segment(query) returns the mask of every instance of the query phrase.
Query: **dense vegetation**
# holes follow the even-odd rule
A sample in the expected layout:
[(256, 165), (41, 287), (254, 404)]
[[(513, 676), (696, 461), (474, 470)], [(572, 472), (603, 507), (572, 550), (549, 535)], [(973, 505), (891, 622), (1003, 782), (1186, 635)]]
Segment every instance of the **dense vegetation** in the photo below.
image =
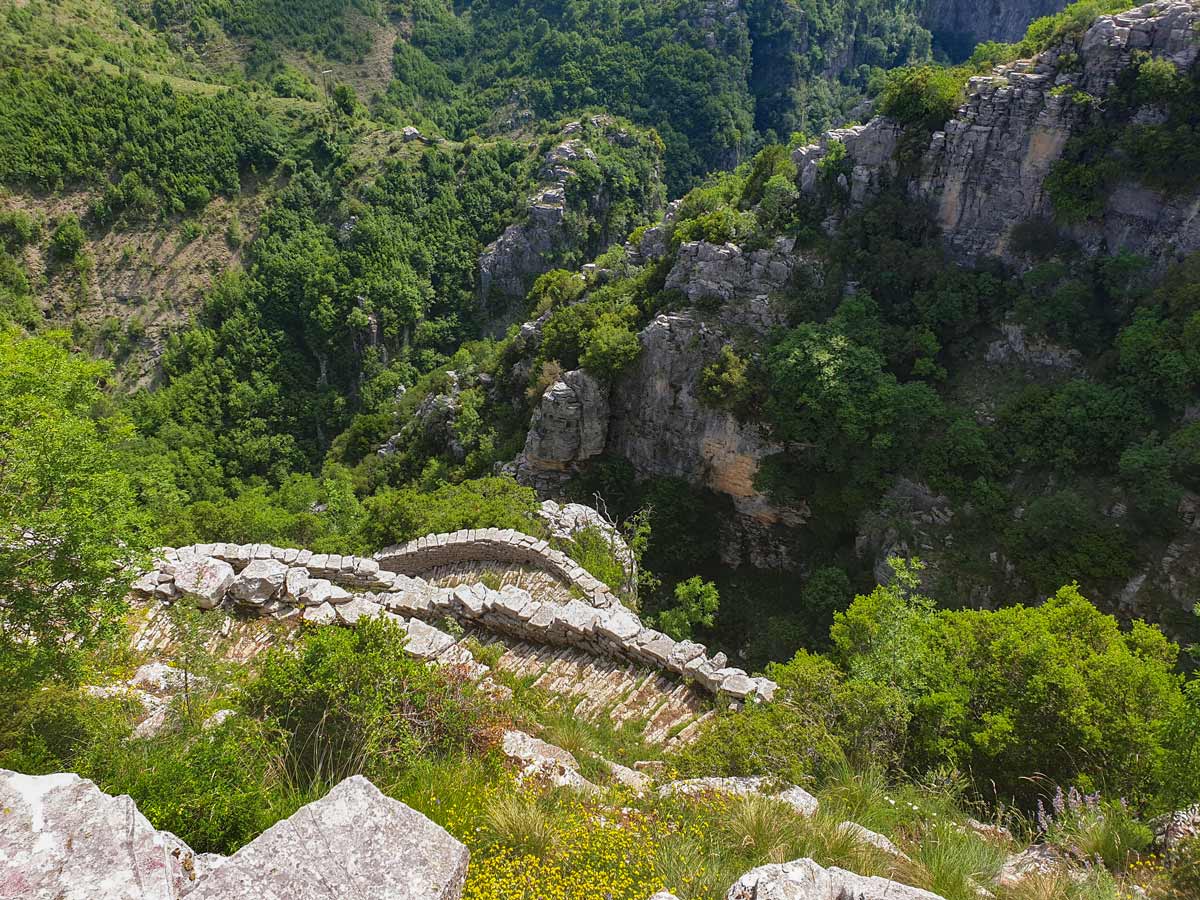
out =
[[(1036, 24), (1017, 46), (986, 45), (948, 69), (915, 8), (876, 0), (750, 2), (719, 21), (708, 4), (385, 3), (372, 0), (142, 0), (90, 11), (34, 1), (4, 12), (0, 86), (0, 180), (15, 196), (0, 214), (0, 674), (0, 767), (85, 773), (200, 849), (227, 852), (356, 771), (445, 824), (478, 854), (466, 896), (482, 900), (526, 887), (641, 899), (665, 883), (689, 900), (715, 897), (752, 864), (806, 855), (972, 900), (1009, 851), (959, 827), (971, 814), (1102, 862), (1082, 886), (1046, 885), (1043, 897), (1110, 898), (1142, 881), (1155, 900), (1188, 898), (1200, 849), (1153, 870), (1145, 818), (1200, 800), (1200, 681), (1190, 674), (1196, 619), (1168, 595), (1138, 598), (1150, 623), (1097, 609), (1180, 535), (1179, 500), (1200, 493), (1200, 256), (1160, 271), (1134, 256), (1085, 257), (1063, 227), (1097, 216), (1117, 178), (1175, 191), (1193, 187), (1200, 93), (1194, 74), (1138, 56), (1111, 98), (1070, 97), (1087, 129), (1048, 180), (1058, 220), (1023, 224), (1012, 236), (1022, 268), (950, 266), (933, 223), (898, 187), (851, 211), (845, 198), (846, 148), (835, 144), (821, 166), (817, 196), (800, 196), (790, 155), (799, 134), (841, 119), (870, 90), (916, 145), (954, 113), (967, 75), (1076, 37), (1095, 16), (1130, 4), (1089, 0)], [(578, 368), (611, 383), (639, 356), (638, 330), (684, 300), (665, 286), (674, 253), (685, 240), (767, 247), (794, 239), (806, 266), (776, 303), (782, 323), (765, 334), (736, 334), (699, 367), (702, 400), (757, 428), (778, 446), (755, 484), (779, 505), (803, 502), (820, 528), (806, 532), (804, 577), (728, 569), (717, 562), (729, 502), (675, 478), (640, 479), (624, 459), (598, 459), (564, 488), (573, 499), (599, 503), (621, 526), (640, 565), (636, 579), (595, 530), (557, 543), (675, 638), (696, 637), (780, 682), (779, 702), (718, 716), (696, 745), (665, 762), (684, 773), (766, 774), (819, 790), (824, 813), (806, 822), (766, 800), (691, 806), (620, 796), (625, 828), (599, 827), (595, 804), (514, 788), (494, 749), (498, 732), (513, 721), (578, 750), (592, 777), (608, 779), (600, 755), (628, 763), (660, 754), (635, 733), (588, 727), (516, 678), (511, 701), (495, 702), (458, 675), (414, 662), (388, 625), (302, 631), (295, 652), (278, 648), (241, 672), (208, 651), (210, 623), (183, 602), (170, 607), (179, 667), (193, 676), (157, 737), (131, 736), (140, 708), (78, 689), (130, 671), (123, 598), (150, 545), (212, 540), (303, 545), (322, 552), (365, 552), (431, 532), (498, 525), (544, 535), (534, 492), (495, 472), (520, 451), (535, 403), (562, 372)], [(166, 333), (152, 388), (125, 393), (114, 369), (79, 352), (77, 336), (43, 326), (46, 283), (68, 281), (87, 297), (98, 243), (149, 229), (195, 235), (208, 208), (249, 198), (259, 207), (250, 236), (231, 224), (223, 237), (239, 264), (217, 276), (194, 315)], [(521, 310), (544, 321), (535, 347), (517, 327), (503, 333), (476, 301), (480, 251), (524, 212), (567, 119), (602, 109), (623, 119), (582, 116), (570, 133), (591, 151), (566, 182), (572, 244), (556, 249)], [(954, 512), (952, 540), (933, 541), (928, 566), (900, 561), (886, 585), (854, 546), (874, 529), (920, 543), (888, 492), (918, 482)], [(1002, 324), (1075, 353), (1073, 369), (982, 380), (973, 366)], [(661, 260), (637, 266), (622, 248), (661, 207), (663, 177), (680, 200)], [(371, 94), (341, 77), (400, 22), (385, 88)], [(843, 835), (844, 818), (889, 833), (911, 856), (902, 869)], [(394, 128), (413, 121), (428, 137), (402, 144)], [(312, 72), (344, 62), (324, 92)]]

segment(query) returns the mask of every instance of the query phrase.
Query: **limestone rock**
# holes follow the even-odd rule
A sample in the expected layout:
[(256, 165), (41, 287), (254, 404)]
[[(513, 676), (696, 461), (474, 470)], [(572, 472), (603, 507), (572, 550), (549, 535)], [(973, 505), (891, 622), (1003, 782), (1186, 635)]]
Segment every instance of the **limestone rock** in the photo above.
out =
[(605, 759), (604, 761), (616, 783), (629, 788), (638, 793), (648, 790), (651, 784), (651, 778), (642, 772)]
[(794, 785), (776, 795), (778, 799), (790, 805), (798, 812), (805, 816), (811, 816), (815, 814), (820, 806), (817, 798), (798, 786)]
[(176, 900), (191, 888), (192, 850), (180, 840), (155, 830), (127, 796), (114, 797), (102, 792), (93, 783), (68, 772), (34, 777), (0, 769), (0, 899), (9, 900)]
[(681, 291), (691, 304), (719, 302), (721, 322), (731, 325), (740, 325), (764, 332), (783, 323), (784, 317), (771, 305), (771, 295), (788, 289), (798, 263), (791, 238), (779, 238), (771, 248), (745, 251), (733, 243), (718, 245), (703, 241), (688, 242), (681, 245), (665, 284), (666, 289)]
[(439, 826), (402, 803), (386, 797), (366, 779), (356, 775), (340, 783), (322, 799), (308, 805), (272, 827), (229, 858), (202, 881), (191, 896), (195, 900), (328, 900), (335, 897), (370, 897), (391, 900), (460, 900), (469, 858), (468, 849)]
[(354, 597), (347, 602), (335, 607), (338, 618), (343, 624), (352, 625), (362, 618), (371, 619), (379, 617), (383, 611), (381, 606), (377, 603), (364, 597)]
[(850, 821), (845, 821), (839, 824), (839, 830), (852, 836), (860, 843), (869, 845), (895, 858), (908, 861), (909, 857), (884, 835), (872, 831), (857, 823)]
[(1002, 3), (981, 3), (976, 0), (929, 0), (923, 11), (922, 24), (931, 31), (936, 42), (954, 58), (964, 58), (979, 43), (989, 40), (1016, 42), (1023, 37), (1030, 22), (1038, 18), (1058, 12), (1066, 5), (1066, 0), (1006, 0)]
[(284, 581), (283, 598), (294, 605), (303, 605), (302, 597), (310, 581), (310, 577), (308, 569), (304, 567), (292, 567), (287, 570)]
[[(1200, 11), (1194, 4), (1162, 0), (1120, 14), (1098, 17), (1081, 38), (1069, 38), (1036, 58), (999, 67), (993, 74), (970, 78), (966, 102), (942, 130), (933, 134), (919, 162), (919, 174), (906, 185), (912, 200), (931, 205), (951, 255), (967, 264), (992, 255), (1020, 263), (1012, 242), (1015, 227), (1052, 218), (1053, 208), (1044, 180), (1072, 138), (1092, 125), (1088, 106), (1074, 101), (1076, 90), (1097, 98), (1107, 95), (1137, 50), (1169, 61), (1182, 71), (1192, 66), (1200, 50), (1196, 29)], [(1103, 214), (1071, 228), (1071, 236), (1087, 253), (1127, 251), (1159, 260), (1174, 259), (1200, 248), (1200, 219), (1196, 214), (1194, 193), (1161, 194), (1131, 178), (1119, 182), (1108, 192)], [(845, 144), (853, 172), (849, 185), (851, 203), (865, 202), (897, 173), (894, 154), (900, 126), (886, 119), (875, 119), (865, 125), (829, 133), (818, 143), (793, 152), (803, 191), (819, 190), (819, 163), (835, 140)], [(937, 13), (973, 9), (968, 18), (990, 15), (984, 5), (962, 0), (934, 0)], [(992, 9), (1003, 12), (1012, 4), (991, 4)]]
[(885, 878), (863, 876), (834, 867), (824, 868), (808, 858), (781, 864), (772, 864), (757, 868), (742, 876), (728, 891), (725, 900), (943, 900), (938, 895)]
[(523, 781), (528, 777), (546, 781), (556, 786), (568, 787), (583, 793), (596, 793), (600, 790), (580, 774), (575, 757), (565, 750), (517, 730), (508, 730), (503, 735), (501, 749), (505, 756), (518, 767), (518, 778)]
[(317, 625), (328, 625), (337, 622), (337, 613), (335, 607), (329, 603), (323, 602), (318, 605), (310, 605), (303, 611), (303, 621)]
[(1069, 868), (1069, 859), (1059, 850), (1049, 845), (1035, 844), (1020, 852), (1009, 856), (995, 879), (997, 885), (1008, 888), (1014, 887), (1027, 877), (1065, 871)]
[(226, 562), (208, 556), (186, 558), (174, 565), (174, 583), (177, 590), (184, 596), (194, 600), (201, 609), (212, 609), (221, 603), (235, 579), (233, 567)]
[(744, 777), (707, 777), (675, 781), (661, 786), (658, 791), (659, 796), (664, 797), (672, 796), (695, 797), (711, 794), (723, 794), (735, 796), (747, 796), (762, 795), (769, 782), (765, 778), (750, 776)]
[(242, 571), (230, 589), (230, 594), (240, 602), (250, 605), (261, 605), (274, 598), (284, 588), (288, 567), (277, 559), (254, 559)]
[(1155, 827), (1156, 840), (1159, 846), (1168, 850), (1172, 849), (1184, 841), (1200, 837), (1200, 803), (1186, 809), (1180, 810), (1163, 817), (1154, 823)]
[(610, 402), (612, 414), (607, 446), (608, 452), (625, 457), (641, 475), (683, 478), (731, 497), (739, 513), (767, 524), (802, 524), (807, 513), (775, 505), (754, 487), (754, 477), (764, 459), (781, 449), (763, 438), (756, 425), (741, 422), (731, 412), (708, 405), (701, 399), (700, 384), (702, 368), (717, 357), (729, 336), (718, 324), (708, 322), (693, 312), (658, 315), (639, 335), (641, 354), (614, 385)]
[(525, 461), (535, 469), (559, 470), (599, 455), (604, 451), (607, 436), (609, 413), (609, 391), (607, 386), (582, 370), (575, 370), (566, 374), (546, 390), (532, 419), (524, 450)]

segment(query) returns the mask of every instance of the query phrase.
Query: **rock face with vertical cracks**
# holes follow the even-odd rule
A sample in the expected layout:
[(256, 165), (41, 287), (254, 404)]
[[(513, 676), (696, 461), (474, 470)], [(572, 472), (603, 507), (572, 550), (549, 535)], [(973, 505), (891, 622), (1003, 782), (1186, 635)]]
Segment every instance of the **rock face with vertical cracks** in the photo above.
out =
[[(1089, 126), (1090, 114), (1076, 96), (1104, 97), (1141, 52), (1169, 61), (1184, 73), (1196, 62), (1200, 46), (1197, 35), (1200, 7), (1180, 0), (1161, 0), (1117, 15), (1101, 17), (1078, 39), (1059, 44), (1033, 59), (1019, 61), (970, 80), (966, 102), (946, 125), (932, 135), (905, 187), (912, 199), (932, 207), (948, 248), (959, 262), (971, 263), (990, 256), (1017, 262), (1012, 246), (1016, 226), (1052, 218), (1054, 210), (1044, 181), (1072, 138)], [(1112, 189), (1100, 214), (1071, 228), (1071, 235), (1089, 255), (1127, 251), (1160, 260), (1182, 256), (1200, 249), (1200, 203), (1194, 193), (1163, 194), (1127, 176)], [(820, 142), (794, 151), (801, 189), (812, 192), (819, 189), (819, 164), (835, 141), (844, 144), (853, 169), (846, 183), (853, 204), (865, 202), (898, 175), (896, 152), (901, 131), (897, 124), (879, 117), (862, 126), (827, 133)]]

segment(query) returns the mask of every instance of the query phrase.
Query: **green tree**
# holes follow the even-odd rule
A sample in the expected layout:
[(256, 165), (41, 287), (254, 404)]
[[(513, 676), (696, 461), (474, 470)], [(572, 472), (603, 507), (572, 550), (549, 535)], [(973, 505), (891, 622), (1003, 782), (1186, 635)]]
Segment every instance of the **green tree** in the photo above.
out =
[(104, 412), (108, 401), (100, 387), (109, 374), (108, 366), (68, 352), (52, 338), (24, 338), (12, 331), (0, 333), (0, 547), (0, 653), (11, 662), (37, 666), (53, 665), (65, 673), (75, 650), (92, 646), (115, 630), (124, 609), (124, 598), (144, 558), (148, 538), (130, 479), (123, 471), (122, 444), (131, 434), (128, 424)]
[(73, 215), (67, 215), (62, 218), (53, 231), (50, 242), (50, 249), (53, 255), (60, 260), (69, 262), (74, 260), (83, 248), (86, 242), (86, 236), (77, 217)]
[(677, 583), (674, 590), (676, 605), (658, 615), (658, 626), (665, 633), (678, 640), (691, 638), (696, 627), (709, 628), (713, 626), (719, 606), (719, 593), (714, 583), (704, 581), (697, 575), (687, 580)]

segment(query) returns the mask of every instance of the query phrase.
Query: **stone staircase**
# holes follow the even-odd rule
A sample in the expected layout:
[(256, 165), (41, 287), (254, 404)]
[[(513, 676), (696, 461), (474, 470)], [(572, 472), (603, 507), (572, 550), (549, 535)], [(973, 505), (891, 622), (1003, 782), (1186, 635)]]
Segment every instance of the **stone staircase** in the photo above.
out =
[(573, 712), (583, 719), (635, 725), (649, 743), (671, 746), (690, 741), (716, 708), (772, 700), (776, 686), (766, 678), (753, 678), (696, 642), (676, 640), (644, 625), (608, 588), (547, 542), (512, 531), (485, 529), (430, 536), (381, 553), (373, 559), (259, 545), (207, 544), (160, 551), (160, 563), (134, 583), (134, 597), (145, 602), (132, 644), (141, 652), (162, 653), (170, 649), (171, 631), (164, 609), (178, 597), (186, 597), (223, 618), (212, 643), (228, 659), (246, 663), (270, 646), (292, 640), (300, 625), (352, 625), (360, 618), (388, 617), (407, 633), (406, 651), (434, 663), (454, 666), (498, 692), (506, 689), (477, 658), (480, 646), (502, 645), (496, 667), (574, 705)]

